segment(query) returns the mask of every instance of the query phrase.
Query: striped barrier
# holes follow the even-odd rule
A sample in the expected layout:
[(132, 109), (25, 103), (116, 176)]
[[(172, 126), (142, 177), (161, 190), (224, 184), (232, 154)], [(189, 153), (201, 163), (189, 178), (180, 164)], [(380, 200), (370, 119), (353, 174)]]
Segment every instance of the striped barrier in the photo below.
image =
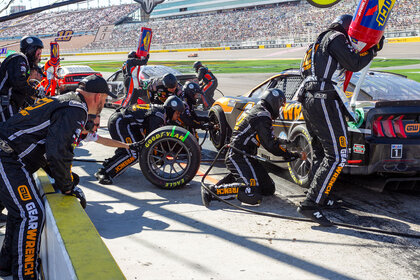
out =
[(41, 193), (45, 195), (45, 205), (46, 221), (42, 236), (40, 256), (42, 265), (42, 279), (58, 279), (63, 280), (72, 279), (95, 280), (99, 279), (104, 280), (113, 280), (126, 279), (107, 248), (93, 224), (75, 197), (63, 195), (59, 193), (55, 193), (47, 175), (42, 169), (36, 173), (36, 181)]

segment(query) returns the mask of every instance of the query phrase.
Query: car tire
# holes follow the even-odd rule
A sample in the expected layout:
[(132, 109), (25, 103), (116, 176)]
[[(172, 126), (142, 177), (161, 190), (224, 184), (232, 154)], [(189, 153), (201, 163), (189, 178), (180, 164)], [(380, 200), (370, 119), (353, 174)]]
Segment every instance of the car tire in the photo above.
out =
[(228, 131), (228, 125), (222, 108), (221, 107), (216, 105), (216, 106), (211, 107), (209, 111), (209, 117), (211, 122), (215, 123), (219, 127), (218, 129), (214, 129), (209, 131), (210, 137), (210, 139), (216, 149), (219, 150), (226, 144)]
[(193, 134), (181, 127), (173, 126), (164, 126), (153, 131), (146, 137), (144, 146), (140, 153), (140, 167), (144, 176), (153, 184), (161, 188), (168, 189), (178, 188), (190, 182), (195, 176), (199, 168), (201, 159), (201, 150)]
[(303, 187), (308, 188), (310, 184), (310, 179), (312, 170), (313, 160), (313, 151), (311, 142), (311, 138), (305, 126), (301, 125), (294, 127), (289, 135), (289, 140), (293, 142), (296, 146), (297, 151), (301, 152), (302, 151), (306, 152), (307, 158), (304, 162), (300, 159), (290, 162), (288, 162), (288, 169), (291, 176), (294, 182), (299, 185)]

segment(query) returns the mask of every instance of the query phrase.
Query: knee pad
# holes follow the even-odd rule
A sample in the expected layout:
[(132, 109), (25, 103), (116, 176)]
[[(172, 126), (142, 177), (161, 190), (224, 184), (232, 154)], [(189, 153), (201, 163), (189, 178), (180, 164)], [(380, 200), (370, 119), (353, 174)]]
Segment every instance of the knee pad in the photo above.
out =
[(239, 188), (237, 199), (242, 202), (248, 204), (253, 205), (260, 204), (262, 200), (262, 196), (255, 187), (245, 186)]

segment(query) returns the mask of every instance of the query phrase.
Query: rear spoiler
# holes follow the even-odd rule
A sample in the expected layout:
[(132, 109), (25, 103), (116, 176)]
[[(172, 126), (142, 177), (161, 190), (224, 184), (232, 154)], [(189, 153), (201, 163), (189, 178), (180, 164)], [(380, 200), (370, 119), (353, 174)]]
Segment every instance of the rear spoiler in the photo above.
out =
[(379, 101), (375, 103), (375, 108), (390, 107), (397, 107), (416, 106), (420, 106), (420, 100), (404, 100), (402, 101)]

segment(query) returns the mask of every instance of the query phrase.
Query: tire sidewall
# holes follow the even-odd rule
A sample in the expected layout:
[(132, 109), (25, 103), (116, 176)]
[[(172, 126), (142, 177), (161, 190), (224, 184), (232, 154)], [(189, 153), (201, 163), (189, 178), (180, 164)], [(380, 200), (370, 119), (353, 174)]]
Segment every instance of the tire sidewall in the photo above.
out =
[(219, 137), (219, 141), (216, 141), (213, 137), (213, 135), (210, 131), (210, 139), (214, 147), (218, 150), (219, 150), (225, 145), (227, 134), (227, 122), (222, 109), (220, 106), (213, 106), (209, 111), (209, 115), (210, 119), (214, 118), (218, 120), (217, 121), (219, 125), (219, 131), (220, 135)]
[[(161, 188), (170, 189), (178, 188), (190, 182), (195, 176), (199, 168), (201, 159), (201, 153), (200, 148), (193, 134), (181, 127), (175, 126), (164, 126), (153, 131), (146, 137), (144, 146), (141, 151), (139, 161), (143, 175), (153, 184)], [(187, 170), (182, 177), (175, 180), (165, 179), (158, 176), (150, 170), (149, 165), (147, 161), (150, 150), (153, 148), (155, 143), (165, 139), (170, 139), (176, 142), (182, 143), (188, 148), (188, 152), (190, 155), (191, 160)]]
[[(303, 187), (308, 188), (311, 182), (309, 181), (312, 170), (309, 170), (308, 174), (307, 175), (302, 177), (303, 176), (298, 175), (297, 173), (292, 167), (291, 163), (289, 161), (288, 166), (289, 173), (295, 183)], [(311, 155), (310, 155), (312, 158), (313, 153), (311, 141), (311, 138), (305, 126), (301, 125), (299, 125), (292, 129), (291, 133), (289, 135), (289, 140), (294, 139), (299, 136), (303, 136), (305, 140), (309, 143), (311, 151)], [(311, 162), (313, 162), (313, 160), (311, 157)]]

